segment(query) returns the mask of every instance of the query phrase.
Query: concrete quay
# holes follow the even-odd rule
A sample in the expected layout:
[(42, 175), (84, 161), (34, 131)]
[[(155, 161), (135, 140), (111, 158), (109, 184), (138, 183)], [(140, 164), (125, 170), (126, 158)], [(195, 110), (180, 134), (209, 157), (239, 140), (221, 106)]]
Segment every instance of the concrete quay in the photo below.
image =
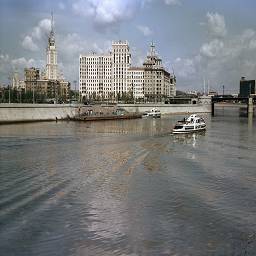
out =
[[(162, 114), (177, 114), (200, 113), (206, 113), (211, 112), (211, 106), (207, 104), (163, 104), (159, 103), (131, 104), (103, 105), (90, 105), (90, 106), (78, 104), (73, 105), (65, 104), (18, 104), (0, 104), (0, 124), (10, 123), (25, 122), (47, 121), (64, 120), (80, 120), (82, 116), (84, 121), (108, 120), (119, 119), (126, 119), (139, 116), (146, 111), (150, 111), (154, 107), (159, 109)], [(117, 113), (121, 108), (128, 112), (122, 117), (121, 113)]]
[(78, 114), (78, 106), (65, 104), (20, 104), (13, 103), (9, 104), (0, 104), (0, 124), (8, 123), (25, 122), (45, 121), (58, 120), (63, 120), (68, 119), (74, 117)]

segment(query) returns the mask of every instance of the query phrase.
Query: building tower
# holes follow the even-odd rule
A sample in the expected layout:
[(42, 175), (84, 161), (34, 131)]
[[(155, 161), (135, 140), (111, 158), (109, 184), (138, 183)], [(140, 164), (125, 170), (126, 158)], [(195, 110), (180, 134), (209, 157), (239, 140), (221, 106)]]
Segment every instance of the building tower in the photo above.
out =
[(48, 44), (46, 52), (47, 54), (46, 74), (46, 78), (50, 80), (57, 80), (57, 51), (55, 42), (54, 25), (53, 16), (53, 12), (51, 15), (51, 29), (48, 40)]
[(123, 42), (122, 41), (118, 41), (116, 42), (112, 42), (112, 55), (113, 61), (112, 70), (113, 74), (112, 79), (112, 84), (113, 88), (112, 89), (116, 97), (118, 95), (120, 96), (128, 91), (127, 85), (127, 81), (128, 69), (130, 68), (131, 64), (131, 55), (129, 46), (127, 41)]

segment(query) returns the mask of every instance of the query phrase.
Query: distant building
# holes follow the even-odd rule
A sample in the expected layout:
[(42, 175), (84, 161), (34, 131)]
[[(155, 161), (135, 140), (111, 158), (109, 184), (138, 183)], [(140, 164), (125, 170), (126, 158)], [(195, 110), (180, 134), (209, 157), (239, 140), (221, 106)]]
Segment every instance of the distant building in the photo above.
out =
[(143, 64), (144, 70), (145, 70), (144, 79), (145, 83), (144, 84), (144, 97), (148, 100), (154, 100), (152, 99), (159, 101), (164, 98), (170, 97), (176, 95), (176, 80), (174, 76), (170, 74), (167, 70), (165, 70), (162, 64), (162, 61), (156, 53), (155, 49), (155, 45), (152, 43), (150, 47), (150, 51), (146, 58), (146, 59)]
[(40, 78), (40, 69), (33, 67), (29, 68), (25, 68), (24, 71), (25, 90), (28, 91), (32, 91), (36, 89), (37, 84), (37, 80), (41, 79)]
[(137, 99), (143, 99), (144, 97), (144, 75), (145, 71), (143, 67), (130, 67), (128, 70), (128, 75), (127, 79), (128, 87), (128, 93), (131, 92), (134, 98)]
[(218, 96), (218, 93), (215, 91), (209, 91), (208, 94), (208, 96), (215, 97), (213, 96)]
[(80, 90), (81, 95), (87, 98), (101, 97), (102, 98), (111, 98), (114, 94), (112, 95), (112, 54), (98, 55), (94, 53), (86, 55), (80, 55), (80, 70), (79, 74)]
[(14, 74), (12, 78), (12, 88), (16, 90), (25, 90), (25, 84), (24, 80), (20, 80), (18, 72), (14, 72)]
[(57, 51), (55, 41), (55, 36), (53, 26), (53, 16), (52, 14), (51, 25), (51, 29), (50, 34), (48, 40), (48, 44), (46, 52), (47, 57), (46, 70), (46, 79), (53, 80), (57, 80), (58, 76), (57, 61)]
[(255, 94), (255, 80), (246, 80), (245, 77), (241, 77), (240, 84), (240, 91), (239, 96), (242, 97), (248, 97), (253, 94)]
[[(34, 67), (30, 68), (24, 68), (24, 75), (25, 91), (32, 91), (44, 95), (48, 98), (54, 98), (61, 101), (68, 101), (70, 94), (70, 83), (63, 78), (59, 76), (58, 72), (57, 59), (57, 52), (55, 40), (55, 36), (53, 26), (53, 14), (52, 16), (51, 25), (51, 29), (48, 40), (48, 44), (46, 52), (46, 68), (44, 72), (40, 73), (40, 69)], [(15, 82), (16, 85), (16, 79)]]
[(129, 46), (127, 41), (123, 42), (122, 41), (112, 42), (112, 51), (113, 61), (112, 65), (113, 79), (113, 91), (115, 96), (121, 95), (125, 92), (126, 93), (128, 92), (127, 81), (128, 74), (128, 70), (131, 65), (131, 55)]
[(157, 55), (155, 51), (155, 47), (152, 43), (150, 53), (141, 67), (131, 67), (131, 55), (129, 46), (127, 41), (123, 42), (119, 41), (112, 43), (112, 51), (108, 54), (99, 55), (94, 53), (85, 55), (80, 55), (79, 80), (79, 88), (82, 98), (96, 98), (100, 97), (102, 99), (127, 97), (132, 97), (137, 99), (141, 98), (151, 100), (159, 100), (176, 95), (176, 81), (175, 76), (170, 74), (162, 65), (162, 60)]

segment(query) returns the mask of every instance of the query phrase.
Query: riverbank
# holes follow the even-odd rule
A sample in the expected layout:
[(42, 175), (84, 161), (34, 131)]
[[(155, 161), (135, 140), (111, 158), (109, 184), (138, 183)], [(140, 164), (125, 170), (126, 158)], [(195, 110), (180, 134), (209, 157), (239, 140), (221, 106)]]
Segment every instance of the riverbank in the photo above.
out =
[(145, 103), (143, 104), (128, 104), (106, 105), (86, 105), (78, 104), (74, 105), (66, 104), (0, 104), (0, 124), (24, 122), (52, 121), (61, 120), (90, 121), (104, 120), (127, 119), (136, 118), (146, 111), (149, 111), (153, 108), (158, 108), (162, 114), (177, 114), (200, 113), (207, 113), (211, 112), (210, 104), (174, 104), (152, 103)]
[(74, 117), (78, 114), (78, 107), (74, 105), (62, 104), (0, 104), (0, 124), (10, 123), (27, 122), (44, 121), (63, 120), (68, 119)]

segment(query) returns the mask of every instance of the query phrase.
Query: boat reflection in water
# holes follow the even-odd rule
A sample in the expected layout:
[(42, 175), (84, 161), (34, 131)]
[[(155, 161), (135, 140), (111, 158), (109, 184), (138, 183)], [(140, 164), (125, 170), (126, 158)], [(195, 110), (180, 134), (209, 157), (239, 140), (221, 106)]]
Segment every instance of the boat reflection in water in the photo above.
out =
[(182, 144), (192, 144), (190, 145), (194, 146), (196, 145), (196, 141), (202, 137), (203, 136), (205, 136), (206, 132), (207, 131), (204, 130), (200, 131), (192, 133), (173, 134), (172, 133), (173, 139), (173, 141)]

